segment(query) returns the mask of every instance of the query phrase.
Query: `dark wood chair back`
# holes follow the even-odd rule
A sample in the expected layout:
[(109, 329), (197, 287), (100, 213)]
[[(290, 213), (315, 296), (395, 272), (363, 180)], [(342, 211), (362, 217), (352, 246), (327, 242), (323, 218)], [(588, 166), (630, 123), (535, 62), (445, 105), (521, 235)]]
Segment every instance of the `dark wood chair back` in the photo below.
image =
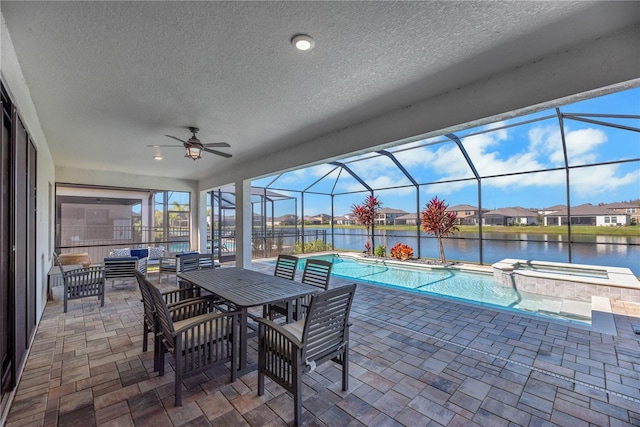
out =
[(292, 280), (295, 278), (296, 270), (297, 270), (298, 258), (294, 256), (282, 254), (278, 256), (274, 272), (274, 276), (275, 276)]
[[(164, 376), (164, 352), (169, 352), (173, 353), (175, 376), (174, 382), (175, 400), (175, 406), (182, 406), (182, 379), (184, 375), (209, 369), (213, 366), (230, 362), (231, 382), (235, 381), (237, 377), (237, 360), (236, 352), (238, 335), (237, 326), (239, 319), (239, 312), (235, 311), (215, 312), (216, 306), (213, 299), (203, 298), (196, 298), (191, 302), (187, 301), (167, 306), (162, 294), (159, 289), (150, 282), (147, 283), (154, 302), (157, 319), (157, 339), (159, 344), (158, 359), (159, 375)], [(206, 308), (210, 312), (202, 312)]]
[(258, 395), (264, 395), (264, 377), (268, 377), (291, 393), (294, 398), (294, 425), (299, 425), (302, 411), (302, 374), (313, 371), (322, 363), (332, 360), (342, 366), (342, 390), (346, 391), (348, 387), (349, 342), (348, 319), (357, 285), (353, 284), (322, 292), (312, 296), (306, 319), (290, 324), (280, 325), (268, 319), (258, 319)]
[(330, 279), (333, 263), (324, 260), (312, 259), (311, 258), (306, 260), (302, 278), (302, 283), (312, 285), (320, 288), (327, 291)]
[(182, 255), (179, 260), (179, 273), (196, 270), (205, 269), (212, 269), (216, 267), (216, 262), (214, 258), (214, 254), (199, 254), (190, 254)]
[(54, 261), (59, 267), (63, 278), (64, 290), (64, 311), (66, 314), (68, 307), (68, 300), (76, 299), (93, 296), (97, 296), (101, 303), (104, 307), (105, 278), (105, 271), (103, 266), (94, 266), (70, 269), (65, 269), (60, 261), (58, 256), (54, 251), (53, 255)]

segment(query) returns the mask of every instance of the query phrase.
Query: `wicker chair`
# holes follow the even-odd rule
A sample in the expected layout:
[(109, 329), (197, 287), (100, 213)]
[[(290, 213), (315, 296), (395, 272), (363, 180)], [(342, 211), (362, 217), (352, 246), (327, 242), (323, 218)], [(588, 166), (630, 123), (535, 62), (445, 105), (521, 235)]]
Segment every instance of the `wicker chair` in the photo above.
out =
[(302, 375), (313, 370), (325, 361), (332, 360), (342, 366), (342, 391), (348, 390), (348, 318), (357, 285), (354, 284), (333, 289), (312, 296), (306, 319), (290, 324), (280, 325), (268, 319), (258, 319), (259, 326), (258, 331), (258, 396), (264, 395), (265, 375), (290, 392), (294, 398), (294, 424), (299, 426), (302, 410)]
[(92, 296), (97, 296), (101, 302), (101, 306), (104, 306), (105, 281), (105, 271), (103, 266), (94, 266), (79, 268), (75, 268), (71, 270), (65, 270), (57, 254), (54, 251), (53, 255), (55, 263), (59, 266), (62, 275), (64, 287), (64, 311), (66, 314), (68, 307), (68, 300), (82, 298)]
[[(184, 375), (205, 370), (215, 365), (230, 362), (231, 382), (235, 381), (237, 377), (237, 327), (239, 319), (239, 312), (213, 312), (193, 316), (193, 306), (187, 302), (168, 307), (159, 289), (152, 284), (148, 282), (155, 306), (158, 325), (157, 339), (159, 344), (158, 359), (159, 376), (164, 376), (164, 357), (165, 351), (173, 354), (175, 366), (175, 377), (174, 381), (176, 406), (182, 406), (182, 379)], [(182, 311), (181, 316), (176, 316), (175, 311)], [(215, 309), (214, 303), (209, 303), (210, 308)]]
[[(322, 292), (328, 289), (333, 264), (329, 261), (314, 259), (306, 259), (305, 266), (302, 277), (302, 283), (312, 285), (318, 287)], [(288, 302), (279, 302), (269, 306), (269, 311), (268, 316), (264, 316), (272, 319), (279, 315), (286, 316), (287, 312), (287, 306)], [(297, 303), (294, 313), (294, 319), (301, 320), (310, 302), (310, 295)]]

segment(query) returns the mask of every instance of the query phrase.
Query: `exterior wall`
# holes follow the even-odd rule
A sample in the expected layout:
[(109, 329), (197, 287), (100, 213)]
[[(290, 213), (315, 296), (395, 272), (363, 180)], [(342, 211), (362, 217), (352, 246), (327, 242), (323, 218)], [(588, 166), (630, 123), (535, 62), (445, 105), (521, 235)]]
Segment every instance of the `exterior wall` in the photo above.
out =
[(394, 219), (394, 225), (417, 225), (417, 220), (414, 218), (410, 219)]
[(624, 214), (614, 214), (608, 215), (596, 216), (596, 226), (609, 226), (628, 225), (630, 224), (630, 220), (628, 215)]
[(46, 283), (47, 273), (51, 264), (55, 229), (54, 220), (55, 210), (53, 189), (56, 181), (54, 162), (40, 123), (39, 118), (27, 86), (4, 21), (4, 17), (0, 16), (0, 37), (2, 48), (0, 62), (2, 66), (0, 78), (3, 80), (10, 95), (17, 106), (22, 119), (37, 149), (37, 191), (36, 206), (37, 212), (36, 251), (39, 267), (36, 272), (36, 316), (38, 323), (46, 304), (47, 298)]
[[(403, 216), (407, 214), (406, 212), (402, 212), (398, 213), (393, 212), (391, 213), (383, 213), (376, 215), (375, 221), (374, 221), (376, 225), (391, 225), (395, 224), (396, 217), (397, 218)], [(414, 223), (415, 225), (415, 220)]]

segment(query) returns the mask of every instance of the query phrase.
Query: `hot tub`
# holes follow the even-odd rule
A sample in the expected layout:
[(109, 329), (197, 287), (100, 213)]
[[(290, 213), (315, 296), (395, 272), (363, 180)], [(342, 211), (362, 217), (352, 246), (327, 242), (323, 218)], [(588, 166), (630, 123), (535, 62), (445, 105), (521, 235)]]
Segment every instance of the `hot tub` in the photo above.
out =
[(505, 259), (492, 265), (494, 279), (496, 283), (503, 286), (514, 287), (525, 292), (569, 298), (581, 301), (591, 301), (591, 296), (598, 296), (634, 302), (640, 302), (640, 283), (629, 268), (590, 265), (515, 259)]

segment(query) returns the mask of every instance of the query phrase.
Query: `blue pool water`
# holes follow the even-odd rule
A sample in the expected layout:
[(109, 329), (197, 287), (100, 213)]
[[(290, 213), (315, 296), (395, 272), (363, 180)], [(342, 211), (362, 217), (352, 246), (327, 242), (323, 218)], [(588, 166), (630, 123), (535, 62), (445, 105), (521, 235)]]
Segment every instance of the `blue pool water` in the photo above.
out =
[[(333, 262), (332, 276), (347, 279), (353, 279), (372, 284), (386, 286), (449, 298), (480, 305), (491, 306), (583, 324), (591, 324), (591, 304), (584, 302), (567, 300), (555, 297), (524, 293), (515, 289), (495, 285), (491, 274), (487, 274), (437, 269), (405, 269), (378, 263), (359, 262), (353, 259), (330, 255), (311, 257), (328, 260)], [(304, 269), (305, 259), (301, 257), (298, 268)]]

